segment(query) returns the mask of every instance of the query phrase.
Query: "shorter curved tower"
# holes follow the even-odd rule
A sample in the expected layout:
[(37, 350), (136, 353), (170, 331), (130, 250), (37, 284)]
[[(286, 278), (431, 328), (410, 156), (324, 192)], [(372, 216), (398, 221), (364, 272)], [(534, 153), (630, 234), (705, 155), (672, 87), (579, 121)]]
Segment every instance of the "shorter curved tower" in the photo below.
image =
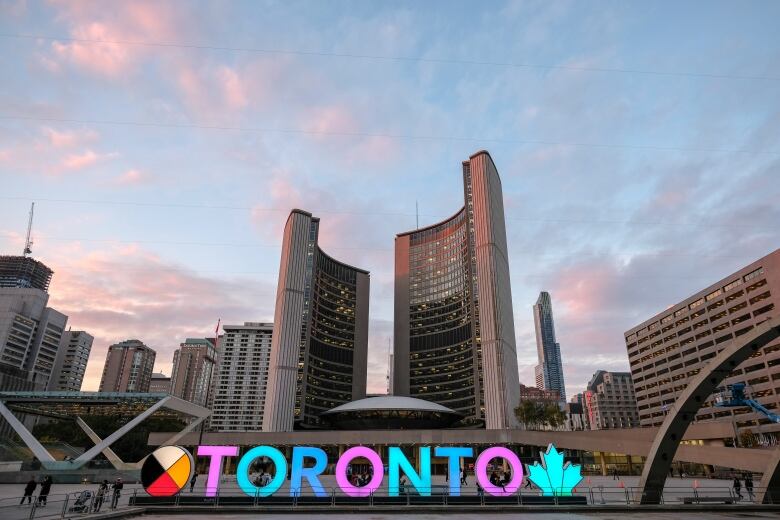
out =
[(484, 425), (491, 430), (515, 426), (514, 409), (519, 403), (519, 387), (501, 181), (490, 155), (484, 150), (463, 161), (464, 207), (447, 220), (421, 229), (398, 234), (395, 241), (394, 363), (393, 372), (393, 394), (425, 399), (450, 408), (462, 415), (465, 424)]
[(291, 212), (285, 227), (277, 292), (266, 399), (263, 422), (263, 431), (288, 431), (321, 426), (320, 414), (342, 404), (366, 397), (369, 290), (370, 280), (368, 272), (335, 260), (320, 249), (318, 243), (319, 219), (306, 212), (296, 209)]

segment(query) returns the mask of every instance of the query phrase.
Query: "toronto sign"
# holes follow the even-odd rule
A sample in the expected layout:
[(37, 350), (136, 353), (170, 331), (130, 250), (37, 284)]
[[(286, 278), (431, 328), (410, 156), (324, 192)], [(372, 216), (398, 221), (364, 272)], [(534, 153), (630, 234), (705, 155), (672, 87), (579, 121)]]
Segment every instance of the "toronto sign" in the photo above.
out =
[[(398, 496), (402, 490), (412, 488), (422, 496), (431, 496), (431, 456), (447, 459), (449, 495), (459, 497), (461, 489), (460, 470), (463, 461), (474, 457), (474, 448), (462, 446), (419, 447), (418, 471), (398, 446), (390, 446), (387, 450), (388, 459), (386, 464), (375, 450), (365, 446), (353, 446), (341, 454), (335, 466), (336, 483), (343, 493), (352, 497), (367, 497), (380, 488), (387, 472), (387, 491), (389, 496)], [(473, 466), (478, 485), (488, 494), (494, 496), (509, 496), (515, 494), (523, 483), (524, 475), (539, 488), (543, 496), (569, 496), (582, 479), (580, 466), (565, 462), (563, 453), (550, 444), (545, 452), (540, 452), (541, 461), (524, 466), (514, 452), (503, 446), (492, 446), (479, 453)], [(290, 480), (289, 493), (293, 496), (300, 493), (305, 481), (317, 496), (328, 495), (319, 478), (328, 466), (328, 454), (320, 448), (311, 446), (294, 446), (289, 463), (280, 449), (264, 445), (250, 448), (238, 461), (235, 476), (237, 486), (247, 495), (255, 497), (268, 497), (279, 491), (288, 475)], [(147, 493), (153, 496), (172, 496), (180, 492), (190, 479), (195, 466), (192, 456), (186, 449), (178, 446), (163, 446), (146, 458), (141, 471), (142, 483)], [(196, 455), (210, 459), (205, 492), (206, 497), (218, 496), (224, 460), (239, 455), (239, 447), (226, 445), (202, 445), (197, 447)], [(350, 482), (351, 465), (357, 458), (367, 462), (372, 469), (368, 482), (361, 487)], [(491, 482), (489, 466), (494, 459), (503, 459), (510, 469), (508, 481), (499, 486)], [(270, 461), (275, 466), (275, 474), (264, 482), (252, 481), (250, 471), (257, 460)], [(408, 478), (408, 483), (401, 483), (401, 472)]]

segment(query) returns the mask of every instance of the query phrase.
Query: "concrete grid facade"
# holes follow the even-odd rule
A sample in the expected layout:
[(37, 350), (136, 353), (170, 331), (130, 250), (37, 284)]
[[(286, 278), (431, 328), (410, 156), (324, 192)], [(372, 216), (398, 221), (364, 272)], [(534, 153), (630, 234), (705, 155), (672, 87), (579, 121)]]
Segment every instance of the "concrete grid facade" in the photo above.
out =
[(584, 394), (585, 407), (588, 417), (588, 422), (590, 429), (597, 430), (639, 427), (639, 418), (631, 374), (627, 372), (611, 372), (599, 370), (594, 375), (588, 385)]
[(58, 353), (67, 322), (67, 316), (47, 306), (49, 295), (44, 290), (33, 288), (0, 288), (0, 363), (24, 372), (26, 377), (36, 389), (45, 390), (49, 384), (55, 369)]
[(369, 295), (370, 277), (367, 271), (348, 265), (329, 256), (318, 246), (319, 219), (304, 211), (293, 209), (285, 225), (274, 319), (276, 329), (273, 339), (268, 387), (263, 426), (263, 431), (282, 431), (319, 426), (321, 413), (342, 404), (363, 398), (366, 393)]
[(50, 379), (48, 390), (55, 391), (70, 391), (77, 392), (81, 389), (94, 338), (84, 331), (69, 331), (63, 334), (60, 345), (54, 375)]
[(486, 426), (491, 429), (504, 429), (515, 425), (514, 408), (519, 404), (519, 388), (502, 190), (498, 172), (489, 154), (482, 150), (463, 162), (464, 207), (448, 220), (424, 228), (397, 235), (395, 242), (395, 281), (393, 390), (395, 395), (406, 395), (436, 402), (463, 414), (465, 424)]
[[(270, 323), (247, 322), (242, 325), (223, 325), (224, 334), (220, 339), (220, 345), (216, 375), (210, 397), (212, 413), (210, 420), (210, 429), (216, 431), (258, 431), (262, 429), (267, 388), (269, 364), (274, 325)], [(177, 386), (185, 387), (182, 377), (177, 377)], [(185, 366), (180, 360), (177, 372), (185, 371)], [(211, 356), (216, 354), (213, 344), (205, 339), (211, 346)], [(201, 352), (203, 362), (208, 353), (207, 349)], [(195, 385), (191, 385), (193, 395), (197, 394)], [(201, 372), (201, 378), (205, 380), (206, 373)]]
[(109, 346), (99, 388), (99, 392), (149, 392), (156, 355), (155, 351), (138, 340), (132, 339)]
[[(686, 386), (687, 382), (705, 364), (726, 346), (768, 318), (777, 316), (780, 308), (780, 249), (779, 249), (713, 284), (627, 331), (624, 336), (633, 378), (641, 426), (661, 425), (666, 412)], [(724, 385), (740, 382), (745, 382), (752, 397), (771, 410), (780, 411), (780, 341), (775, 340), (735, 369), (724, 381)], [(709, 396), (695, 417), (697, 421), (717, 419), (734, 421), (737, 427), (750, 429), (755, 433), (780, 432), (780, 425), (771, 423), (762, 415), (745, 408), (719, 408), (714, 406), (714, 396)]]

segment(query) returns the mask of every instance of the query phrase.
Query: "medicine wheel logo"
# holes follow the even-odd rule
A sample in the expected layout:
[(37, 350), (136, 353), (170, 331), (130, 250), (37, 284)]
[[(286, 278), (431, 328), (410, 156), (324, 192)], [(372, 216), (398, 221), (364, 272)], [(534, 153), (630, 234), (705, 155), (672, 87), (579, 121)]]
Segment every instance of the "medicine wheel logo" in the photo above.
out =
[(186, 449), (176, 446), (166, 446), (157, 449), (145, 459), (141, 469), (141, 483), (148, 494), (157, 497), (174, 496), (188, 483), (194, 467), (192, 456)]

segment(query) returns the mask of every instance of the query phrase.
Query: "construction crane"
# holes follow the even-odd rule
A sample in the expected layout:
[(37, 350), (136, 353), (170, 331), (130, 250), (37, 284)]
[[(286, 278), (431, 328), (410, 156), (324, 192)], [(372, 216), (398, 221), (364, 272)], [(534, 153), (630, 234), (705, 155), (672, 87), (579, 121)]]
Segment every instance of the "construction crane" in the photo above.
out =
[(23, 256), (26, 257), (32, 253), (31, 247), (33, 243), (31, 235), (31, 231), (32, 227), (34, 212), (34, 201), (31, 205), (29, 216), (25, 247), (23, 252)]
[(745, 391), (746, 387), (746, 383), (736, 383), (726, 386), (715, 399), (716, 406), (725, 408), (732, 407), (748, 407), (755, 411), (764, 415), (771, 421), (775, 423), (780, 423), (780, 415), (774, 413), (755, 400), (748, 397)]

